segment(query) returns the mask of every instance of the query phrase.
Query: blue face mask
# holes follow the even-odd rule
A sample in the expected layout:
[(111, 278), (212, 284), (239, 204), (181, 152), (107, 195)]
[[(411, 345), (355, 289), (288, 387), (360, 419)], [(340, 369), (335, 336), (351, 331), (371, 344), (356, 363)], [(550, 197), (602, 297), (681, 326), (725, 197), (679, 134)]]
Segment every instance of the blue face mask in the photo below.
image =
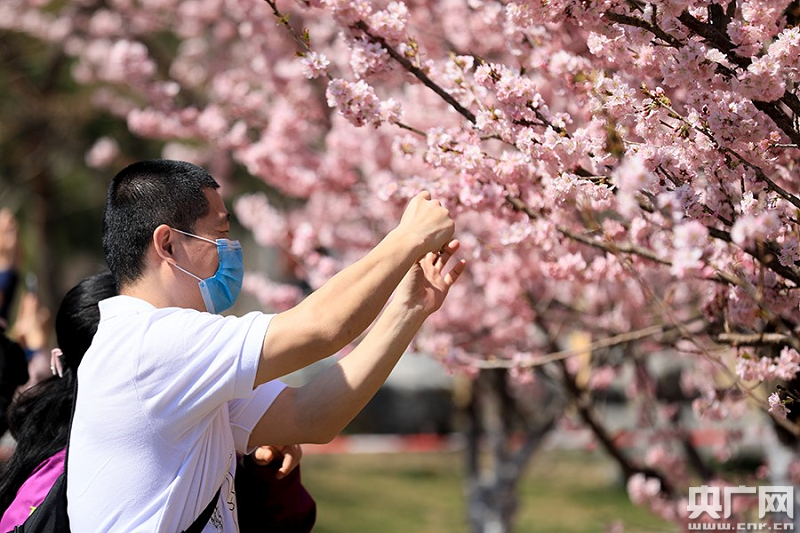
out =
[(211, 313), (220, 313), (230, 308), (238, 298), (242, 285), (244, 273), (241, 244), (237, 241), (226, 239), (219, 239), (215, 241), (196, 235), (175, 229), (178, 232), (216, 245), (219, 259), (219, 266), (215, 274), (211, 278), (202, 279), (176, 264), (172, 263), (176, 268), (198, 280), (198, 284), (207, 310)]

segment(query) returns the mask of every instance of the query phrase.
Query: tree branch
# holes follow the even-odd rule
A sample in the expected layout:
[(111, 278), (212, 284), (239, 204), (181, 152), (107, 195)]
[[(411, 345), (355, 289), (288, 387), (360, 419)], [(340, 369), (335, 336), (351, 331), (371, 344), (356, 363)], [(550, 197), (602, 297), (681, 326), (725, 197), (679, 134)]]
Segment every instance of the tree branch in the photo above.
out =
[(754, 106), (772, 119), (775, 123), (792, 141), (792, 143), (800, 145), (800, 132), (796, 131), (792, 122), (791, 118), (786, 115), (780, 108), (776, 102), (766, 102), (755, 100), (753, 101)]
[(438, 95), (454, 109), (472, 123), (476, 123), (476, 118), (474, 114), (459, 103), (453, 97), (437, 84), (431, 80), (423, 70), (414, 65), (404, 56), (387, 43), (382, 37), (373, 35), (365, 22), (359, 21), (355, 26), (374, 42), (380, 44), (390, 55), (394, 59), (426, 86)]
[[(734, 158), (739, 162), (755, 172), (758, 178), (768, 185), (770, 190), (774, 192), (800, 210), (800, 199), (779, 186), (767, 176), (759, 166), (752, 163), (733, 149), (725, 146), (717, 140), (713, 133), (707, 128), (694, 125), (672, 107), (668, 100), (655, 94), (645, 87), (642, 87), (643, 93), (653, 100), (653, 105), (665, 109), (670, 118), (678, 121), (685, 126), (707, 137), (719, 152), (727, 158)], [(777, 104), (754, 101), (756, 107), (768, 114), (766, 110), (778, 111)], [(789, 129), (792, 130), (791, 121), (784, 115), (779, 116), (789, 122)]]
[[(562, 226), (555, 225), (556, 231), (566, 237), (589, 246), (614, 254), (619, 253), (638, 256), (665, 266), (671, 266), (670, 262), (659, 257), (644, 248), (632, 245), (620, 245), (601, 242), (576, 233)], [(530, 218), (535, 220), (539, 218), (538, 214), (529, 206), (519, 198), (508, 194), (505, 199), (515, 210), (524, 213)]]
[[(595, 436), (604, 450), (614, 459), (620, 468), (626, 480), (639, 473), (658, 479), (661, 484), (661, 490), (665, 496), (670, 497), (674, 491), (663, 475), (651, 469), (645, 469), (636, 464), (625, 455), (615, 443), (613, 438), (606, 429), (595, 412), (588, 394), (582, 390), (568, 370), (564, 361), (560, 359), (558, 363), (561, 373), (561, 378), (565, 389), (573, 399), (579, 415)], [(546, 334), (551, 348), (556, 346), (554, 340), (550, 335), (544, 324), (539, 321), (539, 326)]]
[(796, 336), (780, 333), (721, 333), (714, 338), (715, 342), (726, 344), (736, 347), (739, 346), (779, 346), (783, 345), (790, 346), (797, 350), (800, 350), (800, 341)]
[[(779, 259), (780, 254), (775, 248), (773, 244), (768, 242), (757, 242), (755, 246), (742, 247), (743, 251), (755, 259), (764, 266), (786, 279), (800, 286), (800, 272), (795, 268), (782, 265)], [(729, 232), (710, 226), (706, 226), (710, 236), (728, 243), (733, 243), (731, 235)]]
[(525, 362), (506, 360), (483, 360), (474, 362), (477, 367), (481, 369), (508, 368), (533, 368), (578, 355), (587, 351), (596, 351), (640, 340), (660, 334), (665, 334), (680, 330), (702, 318), (702, 316), (698, 315), (680, 324), (666, 324), (651, 326), (637, 330), (616, 335), (597, 341), (579, 350), (570, 349), (566, 350), (556, 350), (544, 355)]
[(740, 56), (734, 52), (735, 46), (730, 41), (724, 28), (700, 21), (687, 11), (682, 12), (678, 17), (679, 21), (690, 30), (696, 34), (704, 38), (706, 42), (726, 55), (733, 63), (745, 70), (751, 63), (750, 59)]
[(611, 12), (606, 12), (603, 16), (614, 22), (625, 25), (641, 28), (651, 33), (658, 38), (677, 49), (681, 48), (683, 44), (680, 40), (669, 34), (656, 25), (641, 19), (632, 16)]
[[(731, 42), (727, 34), (727, 19), (724, 24), (714, 23), (703, 23), (688, 12), (684, 10), (678, 18), (681, 23), (693, 32), (704, 38), (707, 43), (725, 54), (728, 59), (742, 69), (747, 69), (751, 63), (750, 58), (743, 57), (735, 53), (736, 46)], [(785, 134), (791, 138), (793, 143), (800, 144), (800, 134), (794, 126), (790, 117), (778, 106), (777, 102), (768, 102), (756, 100), (752, 100), (756, 108), (768, 115)], [(800, 115), (800, 101), (787, 89), (779, 100), (786, 104), (796, 115)]]

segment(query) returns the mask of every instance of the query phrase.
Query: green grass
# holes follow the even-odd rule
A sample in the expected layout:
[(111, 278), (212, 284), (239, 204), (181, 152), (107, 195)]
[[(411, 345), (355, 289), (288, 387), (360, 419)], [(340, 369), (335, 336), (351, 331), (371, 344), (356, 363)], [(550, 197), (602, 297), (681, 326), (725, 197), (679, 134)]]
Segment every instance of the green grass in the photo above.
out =
[[(303, 459), (303, 481), (318, 503), (318, 518), (314, 533), (467, 533), (462, 458), (458, 453), (428, 454), (308, 455)], [(618, 481), (614, 467), (601, 454), (584, 452), (542, 452), (534, 458), (520, 486), (520, 503), (514, 530), (520, 533), (536, 532), (553, 533), (602, 533), (610, 523), (617, 521), (624, 524), (628, 533), (667, 532), (676, 530), (630, 502), (624, 488)]]

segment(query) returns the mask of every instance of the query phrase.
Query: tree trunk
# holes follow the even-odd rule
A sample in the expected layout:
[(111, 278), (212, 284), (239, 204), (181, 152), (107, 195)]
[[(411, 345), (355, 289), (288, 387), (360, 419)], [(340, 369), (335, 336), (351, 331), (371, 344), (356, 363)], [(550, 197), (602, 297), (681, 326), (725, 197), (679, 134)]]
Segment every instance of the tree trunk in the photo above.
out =
[(563, 410), (563, 403), (550, 401), (538, 405), (536, 410), (531, 409), (515, 398), (510, 389), (506, 369), (482, 370), (473, 383), (472, 394), (467, 410), (466, 447), (468, 517), (472, 533), (508, 533), (513, 531), (513, 523), (518, 505), (518, 483), (527, 465)]

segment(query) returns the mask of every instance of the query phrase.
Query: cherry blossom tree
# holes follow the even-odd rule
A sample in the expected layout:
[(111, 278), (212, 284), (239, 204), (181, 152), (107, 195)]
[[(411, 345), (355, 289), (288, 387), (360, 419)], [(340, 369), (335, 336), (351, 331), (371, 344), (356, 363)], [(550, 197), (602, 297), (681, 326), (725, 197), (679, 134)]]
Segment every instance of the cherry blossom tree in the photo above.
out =
[[(474, 380), (468, 448), (470, 519), (474, 531), (510, 531), (516, 481), (547, 431), (560, 421), (566, 405), (619, 465), (633, 499), (668, 520), (685, 524), (687, 487), (693, 483), (730, 484), (693, 442), (690, 427), (755, 411), (772, 424), (793, 451), (798, 437), (800, 283), (800, 150), (800, 5), (786, 0), (601, 0), (462, 0), (422, 1), (306, 0), (301, 2), (248, 0), (5, 0), (0, 6), (0, 25), (54, 43), (74, 59), (71, 72), (78, 83), (95, 87), (95, 104), (125, 119), (133, 134), (165, 141), (164, 157), (196, 161), (224, 180), (244, 170), (281, 195), (253, 194), (235, 199), (235, 213), (260, 244), (282, 250), (298, 283), (283, 283), (252, 272), (245, 285), (268, 309), (284, 309), (371, 247), (391, 227), (409, 197), (424, 187), (444, 202), (454, 214), (470, 273), (417, 341), (418, 348)], [(623, 383), (648, 453), (640, 457), (619, 446), (596, 402), (610, 386)], [(87, 160), (102, 166), (114, 154), (113, 140), (100, 139)], [(672, 395), (653, 361), (666, 358), (677, 372)], [(481, 467), (480, 442), (487, 436), (493, 468)], [(734, 443), (730, 440), (714, 451), (723, 456)]]

